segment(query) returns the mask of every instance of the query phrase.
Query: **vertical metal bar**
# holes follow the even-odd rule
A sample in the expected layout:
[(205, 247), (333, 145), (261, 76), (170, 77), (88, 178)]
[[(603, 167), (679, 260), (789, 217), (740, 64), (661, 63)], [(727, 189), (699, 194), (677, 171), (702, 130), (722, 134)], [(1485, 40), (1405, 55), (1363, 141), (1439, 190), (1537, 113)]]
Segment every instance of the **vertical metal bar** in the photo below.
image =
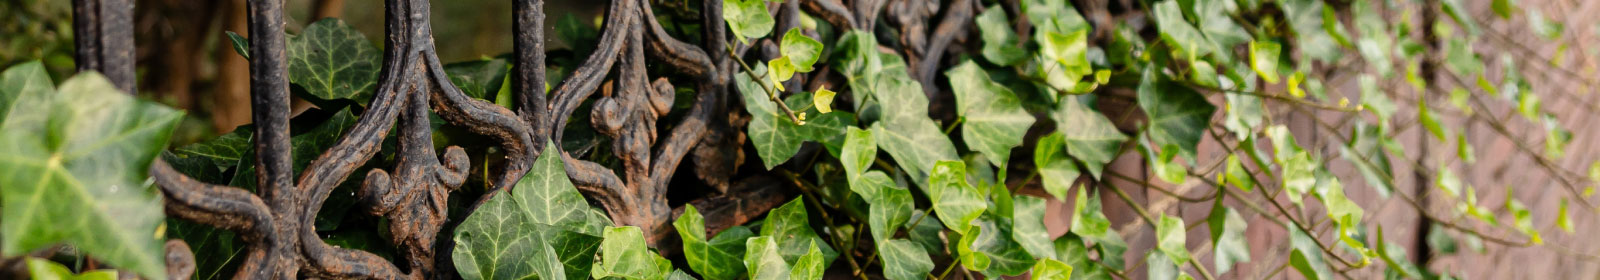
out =
[[(519, 106), (518, 111), (522, 118), (530, 124), (536, 124), (539, 118), (548, 118), (545, 91), (546, 80), (545, 71), (544, 25), (543, 0), (513, 0), (514, 34), (514, 48), (515, 56), (513, 89)], [(545, 137), (535, 137), (533, 149), (541, 149), (544, 145)]]
[(292, 256), (296, 254), (296, 231), (301, 209), (298, 205), (300, 200), (294, 188), (291, 162), (289, 130), (289, 89), (286, 71), (286, 43), (284, 28), (283, 0), (250, 0), (247, 6), (250, 40), (250, 52), (253, 56), (250, 62), (250, 73), (252, 117), (256, 129), (254, 146), (256, 161), (258, 192), (275, 214), (276, 232), (266, 237), (267, 257), (264, 269), (260, 272), (268, 275), (256, 275), (274, 279), (293, 279), (298, 271), (298, 265)]
[(103, 74), (122, 91), (131, 94), (136, 93), (133, 27), (133, 0), (73, 0), (74, 26), (77, 67), (78, 71), (95, 71)]

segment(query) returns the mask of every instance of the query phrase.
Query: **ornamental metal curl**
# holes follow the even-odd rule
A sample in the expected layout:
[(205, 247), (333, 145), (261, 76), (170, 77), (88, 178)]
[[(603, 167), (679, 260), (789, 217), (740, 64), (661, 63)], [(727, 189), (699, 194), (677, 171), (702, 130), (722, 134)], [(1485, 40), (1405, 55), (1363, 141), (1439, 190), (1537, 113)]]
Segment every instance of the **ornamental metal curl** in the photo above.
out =
[[(492, 188), (478, 203), (515, 185), (541, 152), (561, 152), (570, 178), (586, 196), (599, 202), (617, 224), (639, 226), (660, 249), (677, 247), (669, 223), (676, 212), (666, 200), (667, 185), (684, 158), (694, 150), (697, 175), (723, 193), (691, 202), (705, 211), (712, 231), (743, 223), (780, 204), (789, 194), (779, 184), (760, 180), (731, 185), (728, 177), (741, 160), (742, 126), (729, 110), (728, 85), (734, 65), (727, 52), (721, 1), (703, 1), (704, 41), (699, 46), (672, 38), (660, 25), (646, 0), (615, 0), (609, 7), (597, 49), (547, 96), (545, 92), (543, 14), (541, 0), (513, 0), (515, 46), (512, 88), (519, 108), (517, 112), (464, 95), (447, 77), (435, 52), (427, 0), (386, 0), (385, 53), (376, 93), (353, 127), (295, 177), (289, 145), (289, 85), (286, 69), (284, 0), (248, 0), (251, 105), (255, 139), (256, 191), (199, 182), (157, 159), (149, 172), (159, 185), (168, 215), (238, 233), (247, 244), (236, 279), (356, 278), (361, 279), (451, 278), (448, 238), (437, 236), (448, 221), (447, 198), (466, 181), (470, 161), (461, 147), (448, 146), (441, 155), (433, 147), (428, 117), (431, 112), (452, 124), (497, 139), (508, 157), (489, 182)], [(366, 214), (388, 218), (392, 241), (405, 261), (394, 264), (370, 252), (332, 247), (318, 236), (313, 221), (333, 189), (377, 153), (382, 142), (398, 124), (399, 161), (391, 170), (373, 169), (366, 176), (357, 195)], [(75, 0), (75, 26), (79, 31), (79, 70), (105, 72), (117, 86), (133, 90), (131, 48), (107, 48), (131, 45), (131, 0)], [(545, 141), (561, 141), (561, 127), (585, 100), (595, 99), (590, 122), (611, 141), (623, 167), (620, 173), (597, 163), (575, 158), (563, 151), (539, 151)], [(671, 111), (678, 87), (663, 77), (653, 79), (644, 66), (647, 60), (662, 62), (695, 79), (692, 106), (661, 140), (656, 122)], [(173, 278), (187, 278), (193, 270), (193, 256), (184, 242), (176, 239), (167, 245)], [(808, 0), (807, 5), (839, 13), (824, 13), (825, 19), (855, 21), (841, 5), (825, 0)], [(799, 6), (795, 0), (781, 12), (793, 14)]]

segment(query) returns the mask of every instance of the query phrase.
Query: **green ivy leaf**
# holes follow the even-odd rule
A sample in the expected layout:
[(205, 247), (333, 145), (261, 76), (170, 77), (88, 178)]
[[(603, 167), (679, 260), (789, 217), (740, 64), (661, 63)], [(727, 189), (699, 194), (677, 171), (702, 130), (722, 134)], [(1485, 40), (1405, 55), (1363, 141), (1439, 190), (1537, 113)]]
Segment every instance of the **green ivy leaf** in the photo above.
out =
[[(560, 273), (569, 278), (582, 279), (590, 274), (595, 252), (603, 243), (590, 226), (590, 206), (568, 179), (561, 158), (554, 153), (546, 153), (537, 158), (529, 172), (505, 193), (492, 197), (470, 215), (457, 227), (454, 239), (456, 246), (452, 254), (457, 269), (466, 279), (497, 279), (547, 273)], [(552, 257), (562, 269), (547, 268)], [(554, 142), (547, 144), (546, 149), (554, 149)]]
[(920, 245), (930, 254), (944, 255), (948, 254), (944, 237), (944, 228), (939, 218), (920, 209), (914, 209), (911, 218), (912, 222), (906, 225), (908, 236), (911, 241)]
[(1302, 54), (1309, 58), (1306, 62), (1317, 60), (1330, 63), (1337, 60), (1342, 54), (1340, 46), (1333, 36), (1324, 27), (1325, 21), (1323, 17), (1325, 5), (1321, 0), (1286, 0), (1277, 2), (1283, 10), (1285, 16), (1294, 32), (1297, 41), (1295, 45)]
[(988, 201), (979, 189), (970, 185), (967, 180), (965, 163), (958, 161), (939, 161), (932, 170), (927, 193), (932, 201), (934, 212), (948, 228), (957, 232), (967, 232), (971, 225), (988, 207)]
[(478, 99), (500, 101), (496, 96), (505, 82), (510, 69), (506, 59), (497, 58), (453, 63), (445, 65), (444, 69), (452, 83), (468, 96)]
[(1216, 107), (1208, 102), (1201, 94), (1190, 88), (1160, 78), (1154, 67), (1150, 67), (1145, 70), (1144, 77), (1137, 90), (1139, 106), (1149, 118), (1148, 134), (1157, 146), (1176, 145), (1180, 150), (1180, 155), (1185, 158), (1194, 159), (1196, 155), (1196, 149), (1205, 132), (1209, 127), (1211, 115), (1216, 111)]
[(975, 19), (983, 44), (981, 55), (990, 62), (1002, 66), (1010, 66), (1021, 62), (1028, 57), (1028, 50), (1021, 47), (1020, 39), (1016, 32), (1011, 28), (1011, 24), (1004, 10), (998, 5), (993, 5), (988, 8)]
[(1214, 53), (1221, 55), (1227, 55), (1218, 51), (1219, 47), (1212, 41), (1203, 35), (1196, 27), (1185, 20), (1177, 1), (1165, 1), (1167, 2), (1156, 3), (1151, 6), (1151, 17), (1155, 20), (1162, 39), (1175, 49), (1183, 52), (1182, 54), (1187, 60), (1194, 61), (1203, 56)]
[(872, 134), (876, 139), (879, 147), (888, 152), (914, 182), (926, 187), (928, 178), (935, 162), (959, 159), (953, 144), (927, 114), (928, 102), (919, 84), (904, 77), (895, 77), (882, 80), (870, 92), (881, 104), (895, 104), (891, 106), (882, 106), (882, 118), (872, 126)]
[[(790, 159), (797, 152), (804, 141), (822, 142), (831, 151), (837, 151), (842, 144), (845, 127), (855, 122), (852, 114), (840, 111), (823, 114), (817, 113), (803, 124), (796, 124), (776, 108), (776, 103), (772, 102), (761, 84), (752, 79), (746, 73), (736, 75), (737, 85), (752, 119), (747, 129), (750, 140), (757, 149), (763, 163), (769, 170)], [(791, 108), (807, 108), (811, 104), (810, 95), (795, 94), (784, 101)], [(765, 65), (759, 64), (753, 69), (758, 73), (767, 73)], [(804, 110), (796, 113), (809, 112)]]
[[(808, 253), (807, 248), (811, 243), (819, 243), (821, 252), (825, 258), (825, 263), (830, 263), (838, 256), (837, 252), (810, 227), (808, 215), (802, 198), (798, 198), (768, 212), (767, 217), (762, 224), (760, 232), (761, 236), (767, 236), (776, 238), (779, 245), (779, 252), (785, 261), (797, 260), (804, 255)], [(746, 248), (752, 252), (757, 251), (753, 248)]]
[(1035, 121), (1034, 117), (1022, 108), (1021, 102), (1011, 90), (991, 80), (986, 72), (974, 62), (970, 60), (945, 72), (950, 81), (953, 92), (957, 100), (957, 111), (964, 121), (961, 129), (964, 141), (969, 149), (980, 152), (996, 166), (1004, 166), (1008, 161), (1011, 149), (1021, 144), (1028, 129)]
[(766, 36), (775, 25), (775, 21), (768, 11), (765, 0), (723, 0), (723, 18), (730, 27), (729, 31), (741, 42), (747, 42), (749, 38), (760, 38)]
[(254, 160), (244, 158), (251, 153), (252, 147), (251, 143), (252, 129), (241, 127), (230, 133), (219, 136), (210, 140), (183, 146), (162, 153), (162, 159), (172, 166), (199, 181), (216, 184), (227, 184), (231, 174), (223, 174), (227, 170), (236, 166), (243, 160)]
[(819, 58), (823, 45), (818, 41), (803, 34), (800, 28), (796, 27), (791, 29), (786, 32), (781, 40), (780, 49), (782, 56), (787, 58), (797, 72), (809, 72), (813, 70), (813, 65)]
[(1081, 175), (1077, 165), (1066, 154), (1064, 139), (1062, 132), (1058, 131), (1040, 138), (1035, 146), (1034, 161), (1040, 175), (1043, 187), (1047, 192), (1059, 200), (1065, 200), (1068, 193), (1076, 180)]
[(872, 171), (864, 175), (860, 181), (867, 188), (876, 188), (876, 196), (865, 198), (869, 204), (869, 224), (872, 236), (876, 242), (886, 240), (892, 236), (902, 224), (908, 222), (914, 208), (914, 200), (909, 189), (902, 188), (896, 185), (893, 180), (881, 171)]
[(1358, 51), (1366, 61), (1374, 62), (1369, 64), (1380, 76), (1389, 77), (1393, 72), (1391, 56), (1394, 51), (1395, 37), (1389, 33), (1389, 23), (1384, 19), (1382, 14), (1372, 2), (1364, 1), (1353, 2), (1351, 8), (1357, 30), (1361, 33), (1357, 45)]
[(1214, 251), (1213, 258), (1218, 275), (1225, 273), (1233, 268), (1235, 264), (1250, 262), (1250, 248), (1244, 234), (1248, 226), (1245, 219), (1233, 209), (1224, 206), (1221, 199), (1218, 199), (1208, 219), (1208, 227), (1210, 231)]
[(1189, 4), (1190, 8), (1194, 13), (1193, 15), (1199, 25), (1199, 30), (1222, 50), (1230, 49), (1235, 45), (1251, 41), (1251, 34), (1236, 24), (1228, 14), (1237, 10), (1235, 1), (1223, 0), (1194, 0), (1192, 1), (1178, 1), (1182, 4)]
[(818, 280), (822, 279), (824, 269), (826, 264), (823, 260), (823, 254), (818, 248), (817, 244), (813, 241), (808, 248), (807, 253), (799, 258), (792, 266), (789, 275), (789, 279), (810, 280)]
[(1290, 234), (1290, 241), (1292, 249), (1291, 254), (1290, 265), (1308, 279), (1314, 280), (1327, 279), (1332, 279), (1332, 272), (1327, 266), (1322, 255), (1322, 251), (1313, 238), (1297, 227), (1292, 225), (1287, 227)]
[[(1067, 152), (1082, 163), (1089, 172), (1097, 179), (1101, 178), (1104, 166), (1115, 158), (1120, 150), (1122, 144), (1128, 140), (1128, 136), (1119, 131), (1114, 124), (1104, 115), (1083, 104), (1079, 98), (1069, 97), (1063, 97), (1051, 116), (1056, 123), (1057, 131), (1063, 136), (1063, 140)], [(1069, 180), (1076, 179), (1075, 173)]]
[(813, 95), (813, 104), (820, 113), (826, 114), (832, 112), (832, 103), (837, 93), (824, 87), (817, 90)]
[(30, 278), (38, 280), (113, 280), (118, 279), (118, 274), (116, 270), (108, 269), (103, 269), (88, 271), (76, 275), (72, 274), (72, 271), (64, 265), (44, 259), (32, 257), (27, 257), (26, 262), (27, 270)]
[(692, 276), (682, 270), (675, 269), (671, 274), (667, 276), (666, 280), (699, 280)]
[(970, 270), (979, 271), (991, 276), (999, 275), (1012, 276), (1019, 275), (1027, 271), (1037, 261), (1010, 236), (1011, 226), (1004, 221), (997, 221), (987, 218), (973, 220), (970, 230), (963, 234), (958, 249), (961, 253), (962, 265)]
[(876, 159), (878, 148), (871, 131), (858, 128), (854, 126), (848, 126), (840, 157), (841, 164), (844, 169), (852, 191), (866, 199), (870, 200), (875, 197), (876, 189), (858, 183), (860, 175), (868, 170)]
[(1158, 249), (1175, 263), (1183, 263), (1188, 262), (1191, 258), (1189, 251), (1185, 246), (1186, 232), (1186, 228), (1183, 220), (1169, 216), (1163, 214), (1159, 221), (1155, 225), (1158, 243), (1157, 244)]
[(664, 279), (671, 269), (669, 261), (653, 252), (647, 247), (641, 230), (637, 227), (627, 226), (623, 227), (607, 227), (604, 231), (604, 238), (601, 244), (600, 258), (593, 271), (594, 279), (602, 279), (615, 278), (636, 280), (647, 279)]
[(1032, 274), (1030, 279), (1035, 280), (1066, 280), (1070, 279), (1073, 272), (1073, 267), (1057, 260), (1049, 259), (1039, 260), (1030, 270)]
[(884, 277), (893, 280), (908, 280), (923, 279), (935, 268), (933, 263), (922, 246), (904, 239), (890, 239), (877, 244), (878, 253), (883, 264)]
[(1087, 92), (1079, 88), (1091, 84), (1080, 84), (1079, 80), (1084, 76), (1091, 75), (1093, 71), (1092, 66), (1087, 58), (1088, 48), (1088, 29), (1080, 29), (1075, 31), (1065, 32), (1057, 32), (1045, 31), (1035, 33), (1035, 39), (1039, 45), (1039, 63), (1037, 76), (1045, 78), (1050, 86), (1060, 90), (1067, 90), (1071, 92)]
[(226, 34), (230, 41), (232, 47), (236, 52), (247, 60), (251, 59), (249, 52), (249, 46), (248, 39), (232, 31), (225, 31)]
[(1044, 199), (1036, 197), (1018, 194), (1013, 196), (1013, 212), (1012, 221), (1014, 228), (1012, 232), (1013, 238), (1031, 255), (1042, 258), (1055, 258), (1055, 250), (1052, 244), (1051, 236), (1044, 223), (1044, 219), (1046, 211), (1046, 204)]
[(683, 241), (683, 251), (689, 267), (707, 280), (737, 279), (745, 275), (745, 267), (742, 262), (742, 258), (745, 252), (745, 240), (754, 236), (753, 232), (742, 226), (734, 226), (723, 231), (711, 240), (707, 240), (703, 217), (693, 205), (686, 205), (685, 211), (673, 223)]
[(315, 22), (305, 28), (300, 34), (289, 36), (286, 48), (289, 59), (287, 69), (290, 82), (301, 87), (316, 100), (327, 101), (344, 99), (366, 104), (370, 99), (376, 87), (382, 56), (380, 50), (376, 47), (359, 31), (338, 19), (330, 18)]
[(1158, 178), (1163, 181), (1174, 184), (1183, 184), (1187, 178), (1187, 171), (1176, 157), (1179, 149), (1173, 145), (1167, 145), (1158, 149), (1150, 146), (1150, 141), (1142, 141), (1139, 150), (1149, 164), (1152, 172)]
[(120, 91), (101, 75), (90, 73), (77, 75), (61, 84), (59, 90), (53, 89), (41, 63), (33, 62), (9, 69), (0, 75), (0, 100), (9, 100), (7, 116), (0, 120), (0, 150), (7, 151), (0, 159), (0, 242), (5, 256), (18, 256), (61, 243), (69, 244), (105, 263), (133, 271), (144, 277), (158, 279), (166, 278), (163, 245), (164, 233), (159, 229), (164, 219), (160, 195), (146, 179), (150, 164), (165, 146), (184, 113), (155, 103), (140, 100)]
[[(1128, 246), (1120, 235), (1111, 228), (1111, 224), (1101, 210), (1101, 204), (1099, 199), (1088, 194), (1086, 188), (1079, 188), (1074, 207), (1070, 232), (1082, 237), (1086, 240), (1095, 242), (1100, 249), (1101, 256), (1121, 256)], [(1102, 258), (1101, 262), (1115, 270), (1123, 269), (1123, 259), (1119, 257)]]
[(746, 242), (747, 253), (744, 257), (744, 266), (748, 267), (749, 279), (756, 280), (781, 279), (787, 278), (790, 270), (789, 265), (779, 253), (779, 249), (777, 244), (772, 236), (760, 236), (747, 239)]
[(1276, 84), (1280, 80), (1277, 68), (1281, 47), (1277, 42), (1263, 40), (1261, 41), (1252, 41), (1249, 43), (1250, 49), (1251, 68), (1264, 80), (1271, 84)]

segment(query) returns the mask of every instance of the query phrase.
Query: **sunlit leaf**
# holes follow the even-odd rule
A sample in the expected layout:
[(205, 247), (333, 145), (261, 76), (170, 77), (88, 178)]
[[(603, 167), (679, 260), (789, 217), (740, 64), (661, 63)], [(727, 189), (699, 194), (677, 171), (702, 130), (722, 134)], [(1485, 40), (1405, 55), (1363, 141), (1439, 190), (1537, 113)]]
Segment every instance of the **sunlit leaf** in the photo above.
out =
[(1038, 262), (1030, 269), (1032, 274), (1030, 279), (1035, 280), (1067, 280), (1071, 278), (1073, 271), (1073, 267), (1057, 260), (1050, 259), (1046, 259)]
[(1163, 215), (1155, 225), (1157, 240), (1157, 248), (1175, 263), (1183, 263), (1187, 262), (1192, 258), (1185, 244), (1186, 236), (1186, 228), (1183, 220), (1169, 216)]
[(685, 211), (673, 223), (683, 241), (683, 250), (684, 256), (690, 268), (707, 280), (737, 279), (745, 275), (745, 267), (742, 262), (745, 251), (745, 240), (755, 235), (747, 227), (737, 226), (726, 229), (712, 239), (707, 240), (704, 225), (704, 219), (693, 205), (685, 205)]
[(143, 101), (120, 91), (103, 76), (90, 72), (67, 79), (58, 89), (53, 88), (41, 64), (35, 62), (20, 65), (0, 73), (0, 101), (6, 115), (0, 121), (0, 151), (6, 151), (0, 158), (0, 244), (6, 257), (16, 257), (64, 243), (107, 264), (132, 271), (146, 278), (162, 279), (166, 277), (162, 225), (164, 218), (162, 202), (156, 188), (146, 180), (150, 164), (166, 145), (183, 113), (153, 102)]
[[(779, 246), (779, 253), (785, 261), (797, 260), (808, 252), (808, 248), (811, 243), (817, 243), (825, 259), (825, 263), (831, 263), (839, 254), (810, 227), (805, 204), (802, 198), (798, 198), (768, 212), (760, 230), (760, 236), (774, 237)], [(756, 249), (746, 248), (752, 251)]]
[(749, 38), (759, 38), (764, 37), (772, 31), (775, 21), (768, 11), (765, 0), (723, 0), (722, 16), (729, 26), (729, 31), (741, 42), (747, 42)]
[(1006, 66), (1017, 64), (1028, 57), (1028, 51), (1021, 46), (1019, 37), (1013, 29), (1004, 9), (1000, 8), (999, 5), (992, 5), (975, 18), (976, 23), (983, 41), (982, 56), (988, 61), (997, 65)]
[(943, 221), (946, 227), (957, 232), (967, 232), (971, 225), (987, 208), (988, 204), (981, 191), (967, 182), (965, 165), (959, 161), (939, 161), (932, 170), (927, 193), (932, 201), (934, 213)]
[(1072, 159), (1068, 157), (1065, 148), (1064, 138), (1061, 132), (1055, 132), (1040, 138), (1035, 147), (1034, 162), (1039, 174), (1044, 190), (1059, 200), (1065, 200), (1071, 187), (1080, 175), (1078, 167)]
[(783, 57), (788, 58), (795, 71), (800, 72), (809, 72), (813, 70), (813, 65), (818, 59), (823, 48), (822, 44), (816, 40), (805, 35), (801, 31), (799, 27), (789, 29), (781, 39), (780, 50)]
[(989, 75), (970, 60), (945, 72), (950, 81), (952, 90), (957, 101), (957, 111), (964, 121), (961, 130), (964, 141), (969, 149), (980, 152), (996, 166), (1005, 166), (1009, 159), (1011, 149), (1021, 144), (1028, 129), (1035, 121), (1034, 117), (1023, 109), (1021, 102), (1012, 91), (1004, 86), (989, 79)]
[(663, 267), (659, 264), (666, 262), (664, 258), (651, 251), (645, 242), (642, 232), (638, 227), (628, 226), (624, 227), (609, 227), (604, 230), (604, 239), (601, 243), (600, 256), (595, 264), (593, 275), (595, 279), (603, 279), (614, 278), (635, 280), (654, 279), (663, 279), (670, 271), (670, 265)]

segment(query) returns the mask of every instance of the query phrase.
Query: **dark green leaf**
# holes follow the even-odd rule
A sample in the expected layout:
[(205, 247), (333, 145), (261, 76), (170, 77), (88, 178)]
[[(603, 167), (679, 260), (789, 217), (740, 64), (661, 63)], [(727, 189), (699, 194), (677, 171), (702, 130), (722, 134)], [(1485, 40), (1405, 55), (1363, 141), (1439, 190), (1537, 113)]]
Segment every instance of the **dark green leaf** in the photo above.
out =
[[(444, 66), (444, 70), (448, 74), (450, 81), (466, 95), (477, 99), (490, 100), (495, 98), (505, 80), (510, 69), (507, 60), (498, 58), (452, 63)], [(494, 101), (499, 102), (496, 98)]]
[(1192, 89), (1161, 78), (1151, 67), (1146, 69), (1143, 80), (1138, 88), (1138, 103), (1149, 118), (1149, 137), (1159, 146), (1176, 145), (1184, 158), (1195, 159), (1196, 149), (1205, 132), (1209, 127), (1211, 115), (1216, 111), (1216, 107), (1208, 102), (1201, 94)]
[(345, 99), (364, 104), (370, 99), (376, 86), (380, 66), (381, 52), (361, 33), (341, 20), (331, 18), (318, 21), (308, 26), (298, 35), (289, 36), (287, 44), (288, 74), (291, 82), (305, 89), (308, 94), (319, 100), (334, 100)]
[[(561, 159), (552, 152), (538, 157), (527, 175), (506, 193), (494, 196), (470, 215), (457, 227), (453, 255), (457, 269), (467, 279), (498, 279), (546, 273), (561, 273), (568, 278), (581, 279), (589, 275), (595, 251), (602, 243), (588, 224), (590, 219), (589, 206), (568, 179)], [(554, 259), (560, 269), (548, 268)], [(546, 149), (554, 149), (553, 142), (547, 145)]]
[(1315, 280), (1324, 279), (1332, 279), (1332, 273), (1326, 264), (1323, 257), (1323, 252), (1314, 239), (1295, 226), (1287, 226), (1290, 236), (1290, 241), (1293, 249), (1291, 253), (1290, 265), (1298, 271), (1307, 279)]
[(232, 47), (234, 51), (243, 57), (248, 61), (251, 57), (249, 53), (249, 44), (247, 39), (240, 35), (232, 31), (225, 31), (226, 34), (230, 41)]
[[(806, 254), (811, 243), (819, 244), (820, 249), (825, 258), (825, 263), (830, 263), (838, 256), (837, 252), (810, 227), (808, 215), (802, 198), (797, 198), (769, 212), (761, 227), (760, 234), (764, 236), (774, 237), (779, 245), (779, 249), (784, 261), (791, 262), (798, 259)], [(748, 250), (755, 251), (754, 247)]]

